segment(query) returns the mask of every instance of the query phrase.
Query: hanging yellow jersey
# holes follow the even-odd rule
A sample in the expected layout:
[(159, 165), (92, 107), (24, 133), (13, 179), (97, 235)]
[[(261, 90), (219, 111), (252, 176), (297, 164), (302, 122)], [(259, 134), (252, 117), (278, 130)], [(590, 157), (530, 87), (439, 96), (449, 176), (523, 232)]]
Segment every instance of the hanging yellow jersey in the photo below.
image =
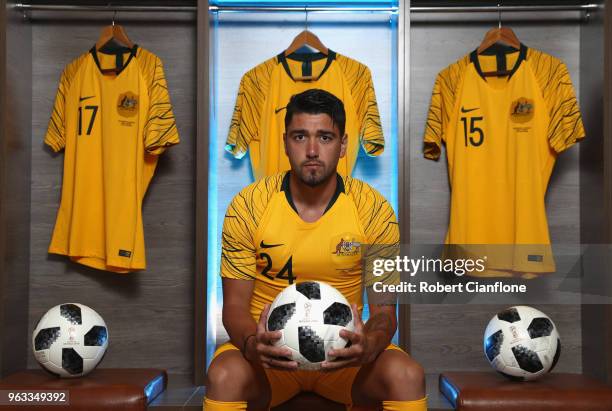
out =
[[(425, 158), (439, 159), (442, 143), (446, 145), (449, 177), (451, 188), (450, 221), (445, 243), (462, 245), (475, 244), (486, 246), (472, 250), (487, 250), (486, 245), (512, 245), (511, 247), (495, 246), (487, 247), (493, 258), (489, 258), (485, 275), (495, 275), (551, 272), (556, 269), (552, 255), (545, 206), (545, 193), (557, 155), (585, 136), (579, 108), (565, 63), (552, 56), (522, 45), (520, 51), (500, 52), (495, 55), (478, 55), (475, 51), (441, 71), (436, 79), (427, 120), (424, 142)], [(508, 70), (509, 74), (503, 77), (485, 76), (484, 72)]]
[(259, 180), (243, 189), (232, 201), (225, 215), (222, 236), (221, 275), (229, 279), (255, 280), (250, 312), (257, 321), (265, 304), (271, 304), (276, 295), (291, 283), (307, 281), (324, 281), (338, 289), (348, 300), (362, 308), (363, 275), (362, 271), (363, 245), (375, 244), (380, 247), (375, 251), (383, 256), (386, 251), (382, 248), (387, 244), (391, 254), (396, 251), (399, 241), (399, 230), (393, 210), (384, 197), (364, 182), (348, 177), (338, 177), (337, 189), (326, 211), (318, 221), (310, 223), (302, 220), (295, 209), (289, 189), (289, 173), (282, 173)]
[(93, 48), (69, 64), (63, 72), (45, 139), (45, 143), (55, 151), (64, 150), (64, 168), (61, 201), (49, 249), (50, 253), (67, 255), (74, 261), (94, 268), (117, 272), (126, 272), (144, 269), (146, 265), (141, 207), (143, 198), (156, 166), (158, 156), (169, 146), (180, 142), (170, 101), (161, 60), (146, 50), (135, 46), (118, 50), (112, 54), (105, 54)]
[[(284, 152), (283, 141), (285, 110), (291, 96), (312, 88), (322, 89), (331, 93), (343, 101), (346, 114), (346, 133), (348, 137), (347, 155), (338, 162), (337, 171), (342, 175), (350, 175), (355, 163), (360, 144), (368, 156), (378, 156), (384, 151), (384, 139), (370, 71), (365, 65), (329, 50), (328, 56), (321, 53), (285, 55), (281, 53), (248, 71), (241, 80), (225, 149), (238, 158), (242, 158), (249, 150), (252, 169), (255, 180), (291, 169), (289, 162)], [(299, 80), (304, 76), (308, 76), (311, 80)]]

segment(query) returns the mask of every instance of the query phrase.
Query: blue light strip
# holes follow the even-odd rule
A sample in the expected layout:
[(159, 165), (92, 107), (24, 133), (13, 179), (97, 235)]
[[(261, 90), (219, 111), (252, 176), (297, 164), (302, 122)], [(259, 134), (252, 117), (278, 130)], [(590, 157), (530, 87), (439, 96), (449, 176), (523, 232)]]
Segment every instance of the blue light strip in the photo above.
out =
[(244, 7), (257, 6), (267, 6), (290, 7), (300, 8), (321, 6), (338, 7), (344, 7), (348, 8), (353, 7), (398, 7), (399, 4), (397, 0), (349, 0), (347, 1), (313, 0), (306, 1), (294, 0), (213, 0), (208, 3), (212, 6), (240, 6)]
[(399, 186), (398, 179), (399, 175), (398, 142), (398, 81), (398, 14), (390, 14), (390, 30), (395, 34), (391, 36), (392, 48), (392, 65), (391, 67), (392, 73), (391, 77), (392, 81), (391, 89), (395, 92), (391, 93), (392, 97), (391, 106), (391, 152), (392, 170), (396, 170), (391, 176), (393, 190), (392, 190), (390, 200), (391, 204), (397, 215), (398, 211), (398, 198)]
[(366, 7), (344, 7), (340, 8), (336, 7), (320, 6), (309, 6), (307, 10), (301, 7), (267, 6), (210, 6), (209, 10), (214, 13), (258, 13), (267, 14), (276, 12), (283, 13), (291, 12), (300, 13), (309, 12), (307, 13), (338, 14), (343, 14), (348, 12), (356, 14), (396, 14), (400, 11), (398, 7), (374, 7), (370, 6)]
[(456, 408), (457, 404), (458, 391), (455, 386), (454, 386), (445, 378), (442, 375), (439, 380), (440, 390), (443, 394), (450, 402), (453, 408)]
[[(398, 71), (398, 14), (390, 14), (390, 26), (391, 32), (395, 34), (391, 36), (392, 48), (392, 63), (391, 68), (392, 72), (391, 76), (392, 82), (391, 88), (394, 92), (391, 93), (392, 98), (391, 105), (391, 140), (389, 146), (391, 153), (390, 157), (392, 162), (392, 168), (395, 172), (391, 173), (391, 186), (392, 188), (389, 200), (397, 216), (399, 208), (398, 204), (399, 192), (399, 179), (398, 138)], [(392, 339), (392, 343), (399, 345), (399, 325)], [(399, 318), (399, 303), (396, 310), (396, 318)]]
[(147, 399), (147, 404), (149, 404), (160, 394), (164, 391), (164, 385), (165, 380), (164, 375), (160, 375), (155, 378), (146, 385), (144, 389), (145, 396)]
[[(206, 299), (207, 303), (206, 350), (206, 369), (210, 364), (216, 347), (217, 317), (220, 305), (218, 299), (220, 282), (219, 277), (219, 258), (220, 250), (218, 240), (219, 236), (218, 219), (219, 210), (218, 201), (218, 189), (217, 170), (219, 151), (217, 140), (217, 114), (215, 110), (217, 100), (218, 102), (216, 83), (218, 76), (216, 64), (212, 64), (209, 73), (210, 94), (209, 127), (209, 162), (208, 211), (208, 228), (207, 273), (201, 273), (207, 276), (207, 294)], [(216, 44), (212, 47), (212, 62), (218, 61), (218, 51)], [(214, 17), (211, 21), (212, 31), (217, 32), (219, 23), (218, 18)]]

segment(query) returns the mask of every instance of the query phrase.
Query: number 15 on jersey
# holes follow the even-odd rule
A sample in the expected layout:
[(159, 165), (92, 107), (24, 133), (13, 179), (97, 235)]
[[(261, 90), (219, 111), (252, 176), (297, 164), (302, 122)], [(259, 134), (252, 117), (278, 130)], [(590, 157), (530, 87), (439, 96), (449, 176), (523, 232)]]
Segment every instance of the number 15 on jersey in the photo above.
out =
[(478, 124), (485, 118), (481, 117), (461, 117), (461, 121), (463, 122), (464, 137), (465, 147), (468, 147), (468, 143), (475, 147), (481, 146), (484, 141), (484, 131), (480, 128)]

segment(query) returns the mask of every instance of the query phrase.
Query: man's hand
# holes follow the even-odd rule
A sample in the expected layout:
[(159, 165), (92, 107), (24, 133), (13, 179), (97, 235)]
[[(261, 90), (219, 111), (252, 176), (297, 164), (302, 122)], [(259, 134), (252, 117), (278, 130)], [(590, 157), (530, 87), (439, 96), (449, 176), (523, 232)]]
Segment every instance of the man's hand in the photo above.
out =
[(354, 333), (344, 329), (340, 331), (340, 336), (346, 339), (351, 343), (348, 348), (338, 349), (333, 349), (328, 352), (329, 356), (335, 359), (329, 361), (322, 362), (322, 370), (333, 370), (345, 367), (357, 366), (374, 361), (375, 359), (382, 350), (376, 347), (378, 346), (367, 333), (356, 304), (351, 304), (354, 322)]
[(260, 316), (255, 336), (247, 337), (246, 345), (244, 355), (247, 360), (252, 361), (259, 361), (264, 368), (272, 368), (284, 370), (297, 370), (297, 362), (292, 360), (291, 353), (289, 349), (281, 347), (276, 347), (272, 344), (281, 338), (281, 331), (266, 331), (266, 322), (270, 306), (269, 304), (266, 304)]

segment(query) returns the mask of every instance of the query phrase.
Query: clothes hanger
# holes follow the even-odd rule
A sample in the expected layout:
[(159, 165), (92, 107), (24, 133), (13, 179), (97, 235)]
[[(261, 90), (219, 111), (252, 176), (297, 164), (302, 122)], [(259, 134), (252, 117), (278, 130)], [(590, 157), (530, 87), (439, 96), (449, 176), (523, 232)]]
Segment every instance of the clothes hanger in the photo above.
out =
[(305, 25), (304, 30), (295, 37), (289, 47), (284, 51), (285, 57), (293, 53), (302, 47), (309, 46), (324, 54), (324, 55), (328, 55), (329, 51), (328, 49), (315, 34), (308, 30), (308, 11), (305, 6)]
[(308, 30), (304, 30), (295, 37), (289, 47), (284, 51), (285, 57), (293, 53), (302, 47), (309, 46), (315, 49), (325, 55), (328, 55), (329, 51), (328, 49), (315, 34)]
[[(115, 20), (117, 13), (115, 9), (112, 20), (111, 25), (105, 26), (102, 30), (99, 38), (95, 46), (96, 50), (104, 52), (107, 51), (111, 53), (118, 51), (125, 47), (131, 49), (134, 47), (134, 43), (129, 38), (123, 27), (119, 24), (115, 24)], [(105, 74), (110, 73), (116, 73), (120, 70), (117, 67), (112, 69), (104, 69), (100, 70)]]
[(100, 36), (96, 44), (97, 51), (110, 41), (113, 40), (121, 44), (126, 47), (131, 48), (134, 46), (133, 42), (130, 40), (122, 26), (118, 24), (115, 24), (115, 19), (117, 12), (115, 9), (113, 16), (112, 23), (102, 29)]
[[(501, 8), (501, 3), (497, 2), (498, 12), (498, 27), (490, 29), (486, 34), (477, 50), (477, 54), (482, 54), (487, 50), (496, 45), (504, 45), (512, 48), (518, 50), (522, 47), (520, 41), (512, 29), (508, 27), (502, 27)], [(484, 76), (494, 76), (501, 77), (510, 75), (512, 71), (506, 70), (496, 70), (498, 71), (486, 72), (483, 73)]]
[[(292, 42), (284, 52), (284, 55), (287, 56), (295, 52), (305, 46), (309, 46), (321, 53), (327, 56), (329, 54), (329, 50), (314, 33), (308, 30), (308, 12), (305, 6), (305, 29), (295, 37)], [(295, 80), (304, 81), (309, 80), (313, 80), (314, 76), (303, 76), (301, 77), (294, 77)]]

